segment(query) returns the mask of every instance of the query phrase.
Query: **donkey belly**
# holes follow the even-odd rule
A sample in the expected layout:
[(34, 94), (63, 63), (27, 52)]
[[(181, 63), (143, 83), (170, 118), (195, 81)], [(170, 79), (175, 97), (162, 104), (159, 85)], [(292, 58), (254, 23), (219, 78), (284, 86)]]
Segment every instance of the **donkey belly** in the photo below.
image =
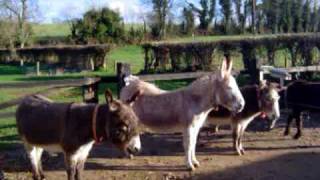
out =
[(168, 133), (181, 132), (184, 126), (183, 125), (177, 118), (173, 117), (169, 117), (157, 116), (145, 117), (145, 116), (140, 118), (140, 116), (138, 116), (140, 120), (141, 123), (147, 131), (149, 131), (157, 133)]
[(16, 115), (18, 131), (22, 138), (30, 144), (37, 145), (50, 145), (59, 144), (64, 131), (64, 127), (68, 105), (66, 104), (60, 104), (52, 103), (48, 104), (39, 102), (27, 102), (21, 104), (17, 111)]
[(206, 124), (215, 125), (230, 125), (232, 122), (232, 118), (230, 117), (209, 117), (208, 115), (206, 122)]

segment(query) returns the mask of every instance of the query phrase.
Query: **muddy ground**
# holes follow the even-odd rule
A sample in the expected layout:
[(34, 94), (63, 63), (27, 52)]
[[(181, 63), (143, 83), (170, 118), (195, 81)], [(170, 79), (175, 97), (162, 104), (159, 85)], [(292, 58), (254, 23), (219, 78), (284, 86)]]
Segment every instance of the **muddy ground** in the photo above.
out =
[[(202, 131), (200, 140), (202, 145), (197, 146), (197, 157), (201, 164), (200, 168), (193, 172), (187, 171), (184, 165), (184, 156), (180, 134), (172, 135), (146, 134), (142, 137), (143, 151), (133, 159), (122, 158), (122, 153), (112, 147), (108, 144), (99, 145), (94, 147), (86, 164), (85, 170), (83, 178), (88, 180), (109, 179), (143, 179), (145, 180), (160, 179), (249, 179), (269, 180), (277, 179), (285, 180), (320, 179), (320, 121), (318, 117), (314, 117), (305, 122), (305, 127), (303, 137), (297, 141), (292, 139), (296, 129), (292, 129), (291, 136), (285, 137), (283, 135), (284, 120), (279, 121), (277, 128), (271, 131), (247, 131), (245, 135), (244, 144), (246, 151), (244, 156), (236, 156), (233, 150), (230, 130), (224, 128), (216, 134), (211, 134), (207, 137), (207, 132)], [(21, 144), (16, 144), (11, 150), (0, 152), (0, 178), (11, 179), (31, 179), (30, 167), (28, 161), (25, 157), (23, 148)], [(52, 155), (44, 154), (43, 159), (44, 168), (47, 179), (55, 180), (66, 179), (62, 155)]]

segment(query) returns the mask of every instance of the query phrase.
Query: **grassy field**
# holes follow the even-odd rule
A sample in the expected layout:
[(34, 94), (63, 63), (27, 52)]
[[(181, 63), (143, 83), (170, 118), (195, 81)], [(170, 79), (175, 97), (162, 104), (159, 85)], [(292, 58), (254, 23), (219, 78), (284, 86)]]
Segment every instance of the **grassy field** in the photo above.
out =
[(55, 24), (33, 24), (32, 27), (33, 33), (35, 38), (36, 37), (64, 37), (70, 35), (71, 33), (69, 24), (65, 23), (57, 23)]
[[(0, 65), (0, 83), (7, 82), (30, 81), (45, 80), (49, 80), (81, 78), (85, 76), (98, 75), (115, 75), (115, 66), (116, 62), (126, 62), (132, 64), (132, 73), (137, 73), (143, 69), (144, 61), (144, 55), (142, 50), (139, 46), (133, 45), (119, 47), (111, 51), (107, 58), (107, 70), (102, 69), (96, 72), (89, 72), (69, 74), (65, 74), (61, 76), (46, 76), (46, 75), (38, 77), (24, 75), (25, 71), (22, 67), (16, 66)], [(15, 143), (17, 134), (14, 124), (15, 124), (14, 118), (6, 118), (4, 119), (0, 119), (0, 150), (3, 148), (10, 148), (10, 142)], [(78, 102), (82, 101), (81, 92), (81, 88), (69, 88), (57, 94), (49, 95), (53, 100), (61, 102), (69, 102), (74, 101)], [(29, 93), (41, 90), (44, 88), (35, 88), (33, 89), (0, 89), (0, 103), (4, 102)], [(167, 90), (171, 90), (188, 85), (191, 81), (156, 81), (155, 83), (160, 87)], [(99, 93), (100, 102), (104, 102), (103, 92), (106, 88), (110, 88), (116, 95), (116, 84), (110, 83), (111, 84), (100, 86)], [(234, 60), (234, 65), (235, 69), (242, 69), (243, 67), (241, 54), (235, 52), (232, 56)], [(215, 53), (214, 58), (214, 64), (218, 67), (223, 57), (222, 53)], [(15, 108), (13, 107), (0, 111), (0, 115), (3, 113), (14, 112)], [(279, 59), (283, 59), (285, 52), (278, 52), (276, 56)], [(277, 65), (282, 66), (283, 62), (277, 60)], [(246, 81), (243, 78), (239, 79), (239, 83)]]
[[(59, 76), (48, 76), (46, 75), (38, 77), (25, 75), (25, 69), (18, 66), (0, 65), (0, 83), (16, 82), (23, 81), (52, 80), (76, 78), (81, 78), (85, 76), (102, 75), (115, 75), (115, 64), (118, 62), (126, 62), (132, 64), (132, 73), (138, 73), (143, 69), (144, 63), (144, 54), (142, 48), (136, 45), (127, 45), (125, 46), (117, 47), (110, 52), (107, 58), (107, 69), (101, 69), (96, 72), (86, 72), (82, 73), (66, 74)], [(0, 151), (4, 148), (10, 148), (10, 143), (14, 144), (17, 140), (17, 133), (15, 127), (15, 120), (11, 117), (0, 119)], [(44, 37), (64, 37), (70, 34), (70, 32), (68, 24), (42, 24), (40, 25), (34, 24), (33, 29), (35, 36), (39, 38)], [(56, 101), (63, 102), (67, 102), (74, 101), (78, 102), (82, 101), (81, 92), (81, 88), (69, 88), (49, 96), (51, 98)], [(44, 89), (42, 88), (22, 89), (24, 88), (16, 89), (0, 89), (0, 103), (17, 98), (17, 97), (37, 91)], [(210, 41), (225, 39), (236, 39), (252, 36), (248, 35), (242, 36), (201, 36), (171, 39), (170, 42)], [(155, 83), (161, 88), (168, 90), (174, 89), (188, 85), (191, 81), (156, 81)], [(106, 88), (110, 88), (116, 95), (116, 84), (110, 82), (109, 84), (100, 86), (99, 93), (100, 102), (104, 102), (103, 92)], [(233, 53), (232, 57), (234, 61), (234, 68), (238, 70), (243, 69), (242, 58), (240, 53)], [(287, 53), (283, 51), (279, 51), (276, 55), (276, 66), (284, 66), (284, 59), (287, 58)], [(218, 67), (224, 55), (220, 52), (216, 52), (214, 55), (214, 64)], [(12, 113), (15, 111), (15, 107), (14, 107), (3, 110), (0, 111), (0, 117), (2, 113)], [(245, 78), (240, 78), (239, 83), (241, 84), (245, 82)]]

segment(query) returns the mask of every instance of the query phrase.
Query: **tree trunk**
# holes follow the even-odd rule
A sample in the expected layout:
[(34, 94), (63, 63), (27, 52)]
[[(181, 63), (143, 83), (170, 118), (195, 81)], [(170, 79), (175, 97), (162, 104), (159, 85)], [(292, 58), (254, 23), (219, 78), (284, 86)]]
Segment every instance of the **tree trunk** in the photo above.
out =
[(252, 13), (251, 11), (252, 15), (251, 14), (252, 18), (251, 16), (252, 19), (252, 33), (255, 34), (256, 34), (256, 0), (252, 0)]

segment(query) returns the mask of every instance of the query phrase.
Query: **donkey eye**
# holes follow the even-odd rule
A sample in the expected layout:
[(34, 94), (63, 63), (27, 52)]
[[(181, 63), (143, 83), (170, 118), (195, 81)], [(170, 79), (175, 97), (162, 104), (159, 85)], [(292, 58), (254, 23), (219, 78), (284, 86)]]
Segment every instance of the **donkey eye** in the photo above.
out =
[(124, 125), (121, 127), (121, 129), (123, 132), (127, 132), (128, 131), (128, 127)]

